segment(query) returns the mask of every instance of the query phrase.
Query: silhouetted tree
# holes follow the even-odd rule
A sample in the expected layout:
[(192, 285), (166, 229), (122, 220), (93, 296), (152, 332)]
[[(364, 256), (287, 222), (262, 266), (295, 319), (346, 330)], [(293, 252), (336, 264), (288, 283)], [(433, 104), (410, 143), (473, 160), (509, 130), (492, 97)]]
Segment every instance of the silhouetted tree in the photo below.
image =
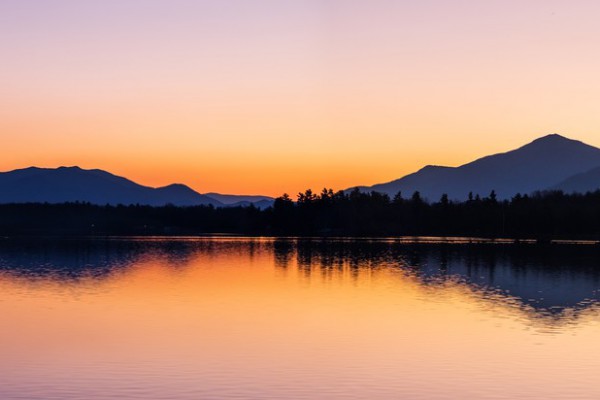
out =
[(510, 200), (498, 200), (494, 191), (482, 199), (478, 196), (466, 201), (450, 201), (447, 195), (442, 195), (438, 202), (428, 204), (417, 191), (407, 200), (396, 194), (393, 201), (387, 195), (376, 192), (366, 193), (356, 189), (346, 193), (325, 188), (317, 196), (309, 189), (298, 195), (298, 201), (294, 202), (287, 193), (276, 199), (271, 207), (261, 210), (253, 206), (245, 207), (216, 208), (212, 206), (179, 207), (170, 205), (161, 207), (137, 205), (100, 206), (87, 203), (40, 204), (0, 204), (0, 235), (42, 235), (49, 234), (72, 235), (140, 235), (193, 234), (221, 232), (268, 235), (342, 235), (373, 236), (396, 235), (454, 235), (550, 239), (548, 238), (575, 238), (600, 239), (600, 191), (583, 194), (566, 194), (559, 191), (539, 192), (528, 195), (517, 194)]
[(443, 193), (440, 199), (440, 202), (442, 206), (447, 207), (449, 204), (448, 195), (444, 193), (444, 195)]
[(401, 204), (403, 202), (402, 193), (401, 191), (398, 191), (393, 198), (393, 203), (396, 204)]

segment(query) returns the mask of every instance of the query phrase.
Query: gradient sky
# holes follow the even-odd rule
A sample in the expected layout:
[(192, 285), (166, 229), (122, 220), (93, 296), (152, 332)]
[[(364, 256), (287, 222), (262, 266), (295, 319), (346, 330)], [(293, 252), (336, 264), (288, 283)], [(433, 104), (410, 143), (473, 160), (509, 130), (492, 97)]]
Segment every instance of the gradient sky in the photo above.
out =
[(458, 165), (486, 154), (509, 150), (540, 136), (556, 132), (600, 147), (600, 1), (474, 1), (242, 0), (117, 0), (0, 0), (0, 137), (3, 149), (0, 170), (34, 166), (78, 165), (85, 168), (101, 168), (153, 187), (181, 181), (201, 192), (254, 193), (277, 195), (326, 186), (340, 189), (359, 184), (372, 184), (396, 179), (427, 164)]

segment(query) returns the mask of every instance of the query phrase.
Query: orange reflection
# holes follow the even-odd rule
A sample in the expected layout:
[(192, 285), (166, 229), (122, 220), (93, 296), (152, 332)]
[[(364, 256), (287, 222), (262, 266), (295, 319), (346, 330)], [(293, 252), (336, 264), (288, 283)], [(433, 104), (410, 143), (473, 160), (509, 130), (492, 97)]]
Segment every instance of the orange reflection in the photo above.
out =
[[(534, 313), (501, 296), (496, 298), (454, 279), (426, 283), (409, 269), (367, 259), (357, 266), (349, 259), (330, 257), (318, 251), (301, 255), (296, 247), (276, 252), (272, 240), (205, 239), (190, 252), (154, 250), (140, 255), (131, 264), (100, 278), (85, 276), (76, 279), (28, 278), (5, 273), (0, 279), (0, 313), (5, 329), (0, 330), (2, 380), (13, 382), (7, 387), (24, 392), (42, 382), (48, 393), (60, 393), (59, 387), (67, 387), (74, 393), (107, 393), (113, 396), (124, 395), (123, 381), (137, 387), (151, 387), (157, 398), (171, 392), (184, 399), (202, 395), (224, 398), (242, 396), (302, 398), (303, 394), (332, 399), (350, 394), (366, 399), (417, 396), (429, 398), (475, 398), (489, 392), (505, 398), (574, 396), (578, 394), (600, 395), (600, 388), (595, 382), (600, 346), (597, 341), (598, 313), (593, 308), (572, 317), (563, 314), (565, 325), (534, 317)], [(105, 378), (118, 383), (112, 389), (97, 385)]]

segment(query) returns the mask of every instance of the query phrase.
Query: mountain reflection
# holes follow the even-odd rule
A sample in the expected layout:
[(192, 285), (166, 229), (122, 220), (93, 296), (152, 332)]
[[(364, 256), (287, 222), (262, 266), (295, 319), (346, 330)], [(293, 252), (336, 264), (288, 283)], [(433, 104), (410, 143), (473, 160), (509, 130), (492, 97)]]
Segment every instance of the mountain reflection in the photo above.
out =
[[(199, 245), (191, 246), (189, 242), (177, 240), (131, 239), (57, 240), (8, 240), (0, 241), (0, 273), (32, 280), (47, 279), (62, 281), (76, 281), (84, 278), (103, 279), (121, 271), (125, 271), (143, 260), (160, 258), (170, 266), (175, 267), (188, 262), (195, 251), (203, 247)], [(211, 246), (204, 246), (205, 250), (211, 251)]]
[(493, 301), (501, 301), (510, 306), (516, 306), (531, 314), (533, 318), (548, 317), (559, 321), (562, 317), (571, 319), (584, 310), (595, 307), (600, 299), (600, 250), (599, 246), (557, 244), (553, 245), (515, 244), (486, 244), (422, 243), (411, 243), (393, 241), (308, 241), (298, 240), (295, 247), (286, 241), (275, 242), (274, 249), (276, 266), (286, 267), (295, 256), (298, 268), (309, 274), (318, 270), (347, 267), (356, 272), (362, 268), (396, 268), (417, 278), (424, 286), (436, 288), (450, 283), (464, 285), (477, 295)]
[(200, 261), (202, 256), (213, 256), (223, 253), (234, 253), (245, 259), (251, 259), (258, 251), (272, 257), (275, 268), (284, 270), (295, 268), (306, 278), (337, 271), (347, 271), (358, 280), (359, 271), (395, 270), (412, 276), (424, 287), (432, 290), (432, 296), (446, 284), (462, 285), (478, 297), (520, 308), (531, 318), (548, 318), (555, 322), (572, 320), (585, 310), (596, 307), (599, 299), (600, 277), (600, 247), (588, 245), (534, 245), (480, 244), (414, 243), (396, 240), (340, 240), (215, 238), (142, 238), (136, 239), (86, 240), (0, 240), (0, 279), (48, 280), (75, 283), (81, 279), (101, 280), (134, 267), (145, 259), (158, 260), (170, 268), (186, 268)]

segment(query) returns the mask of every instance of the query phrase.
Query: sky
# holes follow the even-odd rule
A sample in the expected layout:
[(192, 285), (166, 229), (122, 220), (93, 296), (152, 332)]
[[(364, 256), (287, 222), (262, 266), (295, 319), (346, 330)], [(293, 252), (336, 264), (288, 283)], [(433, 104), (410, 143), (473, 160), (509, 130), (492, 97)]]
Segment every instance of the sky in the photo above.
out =
[(485, 155), (510, 150), (546, 134), (557, 133), (600, 147), (600, 23), (600, 1), (469, 1), (313, 0), (71, 0), (0, 0), (0, 172), (29, 166), (54, 167), (62, 165), (104, 169), (152, 187), (181, 182), (201, 192), (276, 195), (326, 187), (338, 189), (390, 181), (429, 164), (456, 166)]

